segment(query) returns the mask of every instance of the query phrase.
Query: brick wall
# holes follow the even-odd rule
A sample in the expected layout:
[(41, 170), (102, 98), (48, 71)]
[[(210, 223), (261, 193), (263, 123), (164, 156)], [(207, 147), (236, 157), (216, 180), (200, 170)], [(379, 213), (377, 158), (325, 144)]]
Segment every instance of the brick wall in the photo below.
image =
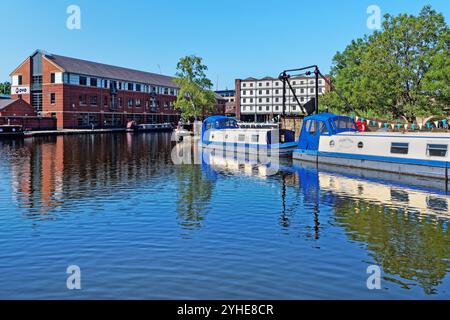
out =
[(22, 99), (18, 99), (9, 105), (4, 108), (0, 110), (0, 116), (36, 116), (35, 110), (34, 109), (29, 103)]
[(37, 130), (56, 130), (56, 118), (40, 117), (0, 117), (0, 125), (4, 125), (8, 124), (13, 125), (21, 125), (24, 129)]
[[(11, 76), (16, 75), (21, 75), (22, 77), (22, 85), (25, 86), (30, 86), (31, 82), (31, 59), (29, 56), (12, 74), (11, 72)], [(26, 101), (27, 103), (31, 104), (31, 96), (30, 94), (22, 95), (22, 99)], [(19, 96), (14, 94), (10, 96), (14, 99), (20, 98), (19, 97)]]

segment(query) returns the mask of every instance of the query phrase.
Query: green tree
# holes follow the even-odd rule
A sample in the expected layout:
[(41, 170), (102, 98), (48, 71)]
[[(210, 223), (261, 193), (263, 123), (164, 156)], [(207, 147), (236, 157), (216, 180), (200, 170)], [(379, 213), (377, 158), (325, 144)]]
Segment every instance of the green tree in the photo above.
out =
[(3, 82), (5, 83), (0, 83), (0, 92), (1, 94), (5, 94), (9, 95), (11, 91), (11, 83), (7, 82)]
[(179, 87), (178, 95), (175, 104), (175, 108), (182, 111), (182, 117), (185, 119), (194, 118), (195, 120), (206, 113), (213, 112), (216, 102), (214, 92), (211, 91), (212, 83), (206, 76), (207, 66), (202, 63), (202, 58), (193, 55), (183, 57), (178, 61), (176, 77), (174, 81)]
[[(333, 59), (332, 75), (334, 84), (356, 112), (363, 115), (397, 118), (401, 117), (409, 121), (420, 115), (441, 115), (444, 107), (448, 107), (450, 100), (450, 84), (449, 80), (450, 60), (450, 30), (442, 14), (438, 13), (429, 6), (425, 6), (418, 16), (403, 14), (397, 16), (385, 15), (383, 23), (383, 29), (361, 39), (354, 40), (342, 53), (338, 52)], [(338, 109), (343, 112), (350, 112), (349, 107), (338, 98), (336, 92), (331, 92), (322, 98), (322, 103), (325, 107)]]

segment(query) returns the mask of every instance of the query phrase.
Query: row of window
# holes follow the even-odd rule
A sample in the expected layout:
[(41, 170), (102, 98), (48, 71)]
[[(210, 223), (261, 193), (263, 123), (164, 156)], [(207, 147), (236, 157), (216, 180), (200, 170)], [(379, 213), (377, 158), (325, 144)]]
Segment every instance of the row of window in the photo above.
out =
[[(306, 80), (300, 80), (298, 81), (294, 80), (290, 82), (292, 86), (293, 85), (304, 85), (308, 84), (308, 81)], [(244, 82), (243, 81), (242, 86), (246, 88), (248, 83), (249, 87), (254, 87), (254, 82), (246, 83), (248, 82)], [(274, 86), (281, 86), (283, 82), (279, 81), (275, 81), (274, 84)], [(316, 84), (315, 83), (315, 80), (309, 80), (309, 84), (312, 85)], [(318, 82), (319, 86), (321, 84), (323, 84), (323, 80), (319, 78)], [(258, 82), (258, 87), (262, 87), (263, 86), (263, 82)], [(270, 82), (265, 82), (265, 86), (268, 87), (270, 86)]]
[[(306, 102), (312, 99), (309, 97), (301, 96), (303, 97), (296, 97), (298, 98), (300, 102)], [(258, 103), (262, 103), (264, 102), (268, 103), (270, 102), (270, 98), (258, 98)], [(295, 103), (296, 102), (297, 102), (295, 97), (290, 98), (292, 99), (287, 98), (286, 101), (287, 102), (291, 101)], [(283, 99), (277, 97), (275, 99), (274, 97), (274, 102), (278, 103), (279, 102)], [(247, 98), (243, 98), (242, 101), (243, 105), (245, 103), (247, 103)], [(253, 103), (254, 101), (254, 99), (253, 98), (249, 98), (249, 103)]]
[[(440, 157), (446, 157), (447, 155), (448, 149), (448, 145), (446, 144), (427, 144), (427, 155), (429, 156)], [(408, 154), (409, 150), (409, 143), (405, 143), (393, 142), (391, 145), (391, 153), (396, 154)]]
[[(256, 110), (263, 112), (270, 112), (271, 107), (269, 106), (260, 106), (256, 108), (258, 109)], [(290, 109), (287, 105), (285, 108), (285, 111), (290, 111), (288, 110), (295, 111), (302, 111), (299, 106), (295, 105), (293, 105)], [(255, 110), (254, 109), (254, 108), (249, 106), (246, 106), (242, 107), (242, 112), (251, 111)], [(273, 110), (275, 111), (279, 111), (282, 110), (282, 106), (273, 106)]]
[[(89, 101), (89, 106), (97, 106), (99, 103), (97, 95), (90, 95), (88, 101), (88, 96), (85, 94), (81, 94), (83, 95), (79, 95), (79, 106), (87, 106)], [(103, 102), (104, 106), (109, 106), (110, 101), (112, 105), (116, 103), (119, 107), (123, 107), (123, 101), (122, 97), (118, 97), (116, 102), (115, 100), (111, 99), (107, 96), (103, 96)], [(128, 108), (137, 107), (142, 107), (142, 99), (138, 98), (130, 98), (126, 99)], [(156, 101), (147, 99), (145, 102), (145, 107), (147, 108), (159, 106), (159, 101)], [(53, 106), (56, 102), (56, 94), (51, 92), (50, 97), (50, 102)], [(173, 101), (164, 101), (163, 104), (164, 108), (173, 107)]]
[[(309, 93), (313, 94), (315, 93), (315, 89), (316, 88), (312, 87), (308, 89), (310, 90), (304, 89), (306, 88), (295, 89), (295, 93), (298, 94), (304, 94), (309, 92)], [(259, 95), (272, 95), (271, 90), (258, 90), (257, 93)], [(252, 96), (255, 92), (252, 90), (242, 90), (242, 95), (248, 95)], [(279, 89), (275, 89), (274, 95), (281, 95), (282, 91)], [(326, 88), (322, 87), (320, 87), (318, 92), (320, 93), (324, 93)], [(290, 91), (287, 91), (287, 94), (290, 94)]]
[[(125, 90), (139, 92), (151, 93), (168, 95), (175, 96), (178, 94), (178, 90), (175, 88), (165, 87), (153, 85), (149, 85), (140, 83), (111, 80), (72, 74), (64, 74), (63, 77), (64, 83), (80, 85), (82, 86), (99, 87), (107, 89), (113, 88), (119, 90)], [(56, 74), (51, 72), (51, 83), (55, 83), (56, 79)]]

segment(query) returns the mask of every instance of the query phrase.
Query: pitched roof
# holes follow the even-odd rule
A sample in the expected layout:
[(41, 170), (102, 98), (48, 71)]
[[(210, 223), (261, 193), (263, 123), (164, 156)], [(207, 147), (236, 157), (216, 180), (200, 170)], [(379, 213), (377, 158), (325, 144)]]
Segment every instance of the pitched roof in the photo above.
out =
[(13, 103), (19, 99), (0, 99), (0, 110), (5, 108)]
[(43, 54), (46, 58), (62, 68), (65, 72), (106, 78), (141, 83), (158, 85), (172, 87), (177, 87), (173, 81), (173, 77), (147, 72), (121, 67), (115, 66), (89, 61), (52, 54)]

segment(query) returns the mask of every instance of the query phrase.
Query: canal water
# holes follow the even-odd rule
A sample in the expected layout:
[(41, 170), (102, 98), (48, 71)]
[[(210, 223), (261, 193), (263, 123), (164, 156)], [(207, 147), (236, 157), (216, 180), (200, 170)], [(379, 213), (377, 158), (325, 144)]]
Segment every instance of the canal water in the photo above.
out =
[[(106, 134), (28, 139), (24, 141), (0, 141), (0, 299), (114, 299), (125, 298), (150, 299), (448, 299), (450, 295), (450, 247), (449, 214), (450, 198), (445, 190), (433, 185), (414, 185), (386, 177), (356, 174), (337, 168), (321, 168), (283, 160), (277, 173), (268, 175), (264, 167), (252, 167), (235, 159), (215, 160), (208, 164), (173, 164), (171, 153), (174, 145), (169, 134)], [(81, 290), (67, 290), (68, 267), (75, 265), (81, 269)], [(380, 274), (378, 290), (377, 270)]]

